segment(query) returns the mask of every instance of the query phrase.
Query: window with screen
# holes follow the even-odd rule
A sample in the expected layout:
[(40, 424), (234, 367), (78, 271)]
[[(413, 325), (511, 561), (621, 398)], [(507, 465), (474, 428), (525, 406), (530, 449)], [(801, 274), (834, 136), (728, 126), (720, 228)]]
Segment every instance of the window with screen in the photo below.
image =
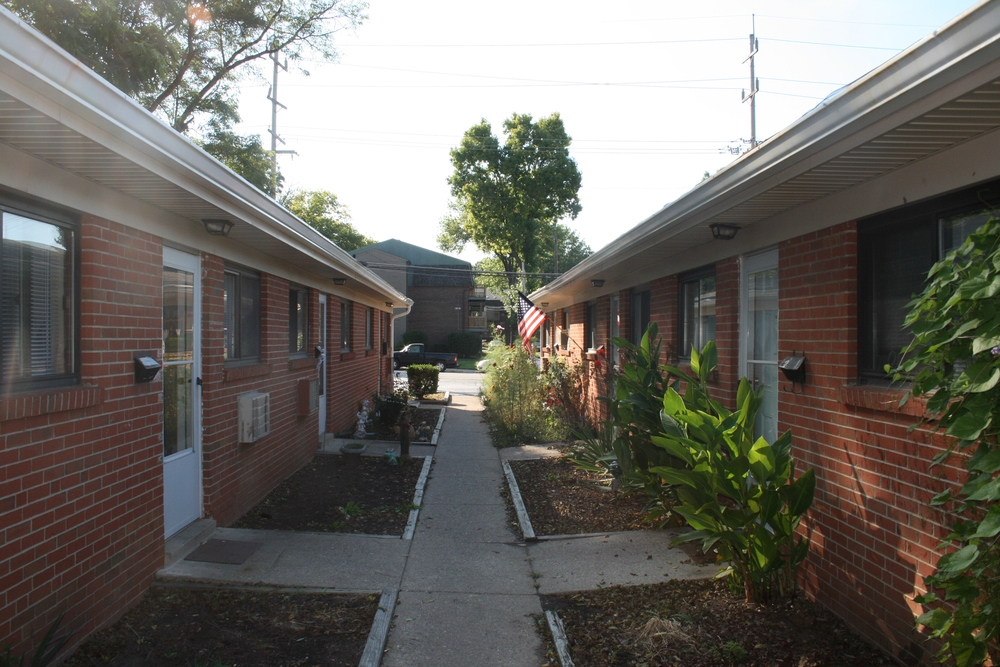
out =
[(597, 307), (596, 303), (586, 303), (585, 320), (585, 329), (584, 333), (585, 339), (585, 346), (586, 350), (595, 350), (597, 347)]
[(224, 359), (228, 361), (258, 361), (260, 357), (261, 328), (260, 324), (261, 308), (260, 275), (255, 272), (238, 267), (227, 266), (224, 275)]
[(289, 351), (292, 356), (304, 356), (308, 354), (308, 289), (297, 286), (291, 286), (289, 290)]
[(2, 392), (33, 389), (74, 383), (77, 379), (78, 305), (76, 270), (77, 228), (75, 221), (63, 220), (8, 207), (0, 203), (0, 387)]
[(923, 290), (930, 268), (950, 251), (961, 245), (971, 233), (1000, 211), (1000, 181), (976, 189), (916, 204), (858, 222), (858, 254), (859, 306), (858, 313), (859, 375), (862, 380), (872, 382), (888, 382), (885, 365), (894, 366), (899, 362), (902, 350), (912, 339), (912, 333), (903, 326), (911, 299)]
[(692, 349), (701, 350), (706, 343), (716, 338), (716, 279), (714, 266), (681, 275), (678, 280), (679, 296), (678, 319), (678, 357), (689, 360)]
[(341, 301), (340, 341), (340, 348), (342, 352), (349, 352), (351, 349), (351, 332), (352, 324), (351, 320), (352, 308), (352, 303), (349, 301)]
[(630, 327), (630, 334), (629, 339), (634, 345), (639, 345), (650, 323), (650, 289), (634, 289), (631, 294)]
[(373, 327), (374, 323), (373, 318), (373, 310), (370, 306), (366, 308), (365, 320), (366, 332), (365, 337), (366, 345), (365, 343), (366, 350), (371, 350), (373, 347)]

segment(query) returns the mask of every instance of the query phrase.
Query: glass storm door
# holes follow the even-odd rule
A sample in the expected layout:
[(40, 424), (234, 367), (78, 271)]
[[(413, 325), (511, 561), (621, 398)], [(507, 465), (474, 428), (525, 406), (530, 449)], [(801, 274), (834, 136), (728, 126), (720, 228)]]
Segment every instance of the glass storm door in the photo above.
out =
[(755, 389), (763, 388), (762, 403), (755, 423), (755, 436), (762, 436), (769, 442), (773, 442), (777, 435), (778, 397), (778, 261), (777, 250), (772, 250), (744, 258), (742, 263), (741, 336), (741, 347), (742, 371)]
[(321, 446), (323, 442), (323, 438), (326, 431), (326, 417), (327, 409), (325, 393), (326, 381), (326, 360), (327, 338), (327, 295), (320, 293), (319, 298), (319, 342), (321, 349), (317, 364), (318, 374), (318, 428)]
[(202, 486), (200, 407), (200, 265), (199, 257), (164, 247), (163, 286), (163, 361), (162, 375), (163, 391), (163, 467), (165, 536), (169, 537), (201, 516)]

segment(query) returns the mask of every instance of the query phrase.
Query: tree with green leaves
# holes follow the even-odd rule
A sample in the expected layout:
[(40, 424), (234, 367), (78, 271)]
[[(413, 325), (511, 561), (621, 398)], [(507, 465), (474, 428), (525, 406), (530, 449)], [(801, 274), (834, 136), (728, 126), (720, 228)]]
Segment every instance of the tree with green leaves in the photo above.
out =
[(294, 214), (346, 251), (350, 251), (376, 243), (375, 240), (364, 235), (351, 224), (349, 211), (338, 199), (336, 195), (328, 191), (292, 191), (283, 196), (281, 202)]
[(274, 196), (281, 176), (273, 173), (272, 153), (263, 146), (258, 136), (237, 134), (232, 128), (239, 120), (235, 90), (241, 81), (263, 74), (261, 66), (274, 53), (295, 62), (309, 56), (331, 61), (337, 57), (332, 38), (338, 30), (359, 27), (367, 7), (363, 0), (203, 0), (191, 3), (179, 0), (0, 0), (3, 4), (150, 111), (157, 114), (178, 131), (200, 130), (200, 146), (261, 190)]
[(292, 62), (311, 54), (330, 61), (336, 57), (332, 36), (341, 29), (357, 27), (365, 18), (366, 3), (354, 0), (206, 0), (190, 3), (185, 0), (2, 0), (3, 4), (150, 111), (163, 115), (177, 131), (186, 132), (198, 115), (234, 119), (236, 104), (233, 87), (244, 77), (260, 73), (258, 66), (278, 51)]
[(451, 213), (442, 221), (438, 244), (444, 250), (459, 251), (470, 241), (497, 260), (506, 272), (508, 287), (516, 287), (521, 267), (535, 266), (547, 238), (551, 244), (553, 227), (563, 218), (575, 218), (581, 209), (578, 194), (582, 177), (569, 152), (570, 138), (566, 132), (561, 117), (557, 113), (536, 121), (528, 114), (515, 114), (504, 122), (505, 141), (501, 144), (486, 119), (466, 132), (459, 147), (450, 151), (454, 172), (449, 181), (455, 201)]

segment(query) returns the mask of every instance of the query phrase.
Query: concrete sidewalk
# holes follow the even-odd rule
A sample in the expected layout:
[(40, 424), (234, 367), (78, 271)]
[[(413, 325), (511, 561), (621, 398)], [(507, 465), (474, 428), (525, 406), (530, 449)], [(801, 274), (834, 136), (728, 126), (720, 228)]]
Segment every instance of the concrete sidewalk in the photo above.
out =
[(534, 616), (542, 615), (539, 594), (584, 590), (618, 584), (645, 584), (676, 578), (712, 577), (718, 568), (693, 566), (681, 550), (669, 548), (672, 531), (645, 531), (545, 538), (527, 545), (508, 521), (502, 493), (505, 482), (500, 458), (536, 457), (553, 454), (543, 447), (500, 451), (491, 446), (478, 395), (454, 395), (438, 444), (431, 469), (412, 541), (396, 537), (218, 528), (211, 535), (212, 539), (259, 544), (258, 548), (239, 565), (180, 560), (159, 572), (161, 579), (371, 592), (399, 589), (398, 600), (382, 664), (387, 667), (412, 667), (445, 665), (532, 666), (545, 662)]
[(504, 477), (497, 450), (491, 445), (477, 396), (455, 396), (449, 409), (421, 509), (420, 517), (402, 579), (395, 622), (390, 632), (383, 666), (402, 667), (441, 665), (540, 665), (543, 660), (542, 646), (531, 614), (542, 614), (527, 548), (509, 526), (501, 493)]

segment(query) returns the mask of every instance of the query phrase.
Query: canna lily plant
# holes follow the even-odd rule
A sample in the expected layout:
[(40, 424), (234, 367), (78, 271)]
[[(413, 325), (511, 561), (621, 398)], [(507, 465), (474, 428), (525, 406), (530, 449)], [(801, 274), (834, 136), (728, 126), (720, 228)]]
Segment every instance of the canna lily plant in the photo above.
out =
[[(754, 436), (754, 421), (762, 399), (745, 378), (739, 383), (736, 411), (732, 413), (708, 396), (705, 383), (689, 384), (683, 398), (672, 386), (665, 388), (660, 415), (660, 434), (652, 437), (652, 443), (685, 464), (681, 466), (654, 466), (649, 469), (676, 493), (676, 503), (672, 508), (693, 530), (676, 538), (673, 543), (699, 542), (706, 554), (715, 548), (720, 561), (731, 563), (718, 577), (728, 577), (733, 590), (743, 589), (747, 601), (761, 603), (792, 594), (796, 589), (797, 570), (808, 554), (809, 540), (797, 533), (801, 519), (813, 502), (816, 475), (812, 469), (795, 478), (795, 462), (791, 455), (791, 432), (787, 432), (772, 443)], [(714, 343), (710, 342), (700, 354), (693, 350), (691, 367), (700, 376), (709, 372), (718, 364)]]

